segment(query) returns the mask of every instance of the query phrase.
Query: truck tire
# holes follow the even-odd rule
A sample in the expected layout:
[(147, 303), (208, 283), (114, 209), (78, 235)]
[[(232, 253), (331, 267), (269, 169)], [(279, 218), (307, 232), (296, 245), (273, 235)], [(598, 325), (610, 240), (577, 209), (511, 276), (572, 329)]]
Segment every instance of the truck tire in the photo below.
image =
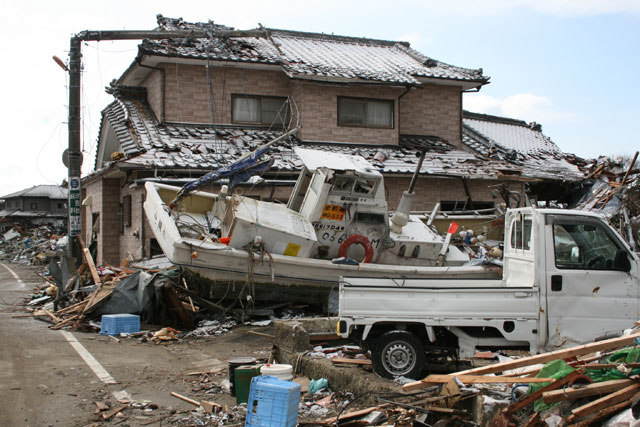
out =
[(392, 330), (381, 335), (376, 341), (374, 350), (372, 352), (372, 362), (375, 372), (381, 376), (387, 378), (392, 378), (396, 376), (401, 376), (413, 379), (418, 379), (424, 368), (425, 362), (425, 355), (424, 350), (420, 341), (414, 334), (406, 331)]

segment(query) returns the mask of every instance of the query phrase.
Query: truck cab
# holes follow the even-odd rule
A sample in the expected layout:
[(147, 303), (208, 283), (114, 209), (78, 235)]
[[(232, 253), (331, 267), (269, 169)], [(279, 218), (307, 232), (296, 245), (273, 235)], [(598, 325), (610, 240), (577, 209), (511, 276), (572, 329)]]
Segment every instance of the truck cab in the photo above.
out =
[(401, 375), (416, 378), (421, 374), (426, 361), (447, 361), (472, 358), (477, 349), (525, 348), (534, 353), (590, 341), (605, 333), (617, 333), (632, 326), (640, 314), (640, 261), (620, 235), (598, 214), (579, 211), (527, 208), (508, 210), (505, 217), (504, 265), (502, 280), (474, 279), (455, 279), (455, 272), (466, 267), (451, 267), (446, 271), (452, 278), (405, 280), (401, 278), (360, 279), (343, 277), (340, 286), (339, 333), (344, 337), (355, 337), (371, 350), (375, 371), (386, 377)]

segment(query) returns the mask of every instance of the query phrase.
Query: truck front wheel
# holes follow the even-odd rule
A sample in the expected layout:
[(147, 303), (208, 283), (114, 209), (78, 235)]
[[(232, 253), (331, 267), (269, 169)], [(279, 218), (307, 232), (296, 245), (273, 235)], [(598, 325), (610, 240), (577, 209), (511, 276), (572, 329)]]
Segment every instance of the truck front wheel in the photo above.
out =
[(375, 347), (372, 353), (372, 360), (374, 371), (381, 376), (387, 378), (392, 378), (396, 376), (402, 376), (414, 379), (418, 379), (425, 365), (425, 356), (424, 351), (419, 339), (410, 332), (397, 330), (392, 330), (381, 335), (376, 341)]

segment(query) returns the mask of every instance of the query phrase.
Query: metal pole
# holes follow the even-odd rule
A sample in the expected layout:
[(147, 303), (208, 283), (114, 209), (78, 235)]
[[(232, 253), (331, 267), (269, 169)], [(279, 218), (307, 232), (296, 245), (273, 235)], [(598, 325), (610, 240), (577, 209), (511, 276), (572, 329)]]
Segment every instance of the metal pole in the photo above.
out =
[(426, 150), (423, 150), (420, 155), (418, 163), (411, 180), (408, 191), (409, 193), (413, 193), (415, 185), (423, 163), (424, 159), (426, 155)]
[(219, 30), (214, 32), (200, 29), (184, 30), (164, 31), (160, 30), (144, 31), (82, 31), (70, 39), (69, 63), (69, 96), (68, 119), (68, 233), (70, 238), (69, 253), (73, 256), (74, 236), (81, 235), (82, 226), (81, 219), (81, 172), (82, 160), (80, 130), (81, 124), (81, 49), (81, 43), (85, 41), (155, 39), (182, 38), (186, 37), (197, 38), (207, 38), (212, 36), (223, 37), (266, 37), (269, 33), (264, 30)]
[(68, 222), (68, 230), (70, 239), (69, 244), (69, 250), (72, 254), (73, 241), (72, 237), (81, 234), (81, 228), (80, 208), (81, 199), (81, 170), (82, 160), (80, 135), (81, 105), (81, 39), (73, 36), (70, 41), (69, 64), (69, 95), (68, 118), (68, 136), (69, 140), (68, 149), (68, 209), (69, 213)]

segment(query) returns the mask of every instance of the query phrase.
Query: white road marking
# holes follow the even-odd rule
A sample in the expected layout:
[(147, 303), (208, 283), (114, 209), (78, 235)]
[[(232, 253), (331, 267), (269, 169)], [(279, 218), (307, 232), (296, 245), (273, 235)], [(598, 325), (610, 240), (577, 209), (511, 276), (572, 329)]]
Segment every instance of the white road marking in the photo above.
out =
[(2, 263), (0, 263), (5, 269), (9, 271), (9, 272), (14, 278), (17, 282), (22, 288), (26, 288), (25, 284), (13, 270), (4, 264)]
[(65, 338), (92, 370), (100, 380), (107, 384), (118, 384), (115, 380), (82, 344), (78, 342), (73, 334), (67, 331), (59, 330)]
[[(100, 380), (107, 384), (118, 384), (117, 382), (91, 354), (75, 337), (73, 334), (67, 331), (60, 330), (61, 333), (65, 338), (92, 370)], [(131, 397), (126, 390), (112, 392), (113, 396), (118, 400), (131, 400)], [(21, 287), (26, 288), (25, 284), (13, 270), (4, 264), (0, 263), (14, 278)]]
[[(65, 338), (92, 370), (100, 380), (107, 384), (117, 384), (117, 382), (106, 370), (76, 338), (73, 334), (67, 331), (59, 330)], [(120, 391), (113, 391), (112, 394), (117, 400), (127, 400), (132, 401), (131, 397), (125, 389)]]

